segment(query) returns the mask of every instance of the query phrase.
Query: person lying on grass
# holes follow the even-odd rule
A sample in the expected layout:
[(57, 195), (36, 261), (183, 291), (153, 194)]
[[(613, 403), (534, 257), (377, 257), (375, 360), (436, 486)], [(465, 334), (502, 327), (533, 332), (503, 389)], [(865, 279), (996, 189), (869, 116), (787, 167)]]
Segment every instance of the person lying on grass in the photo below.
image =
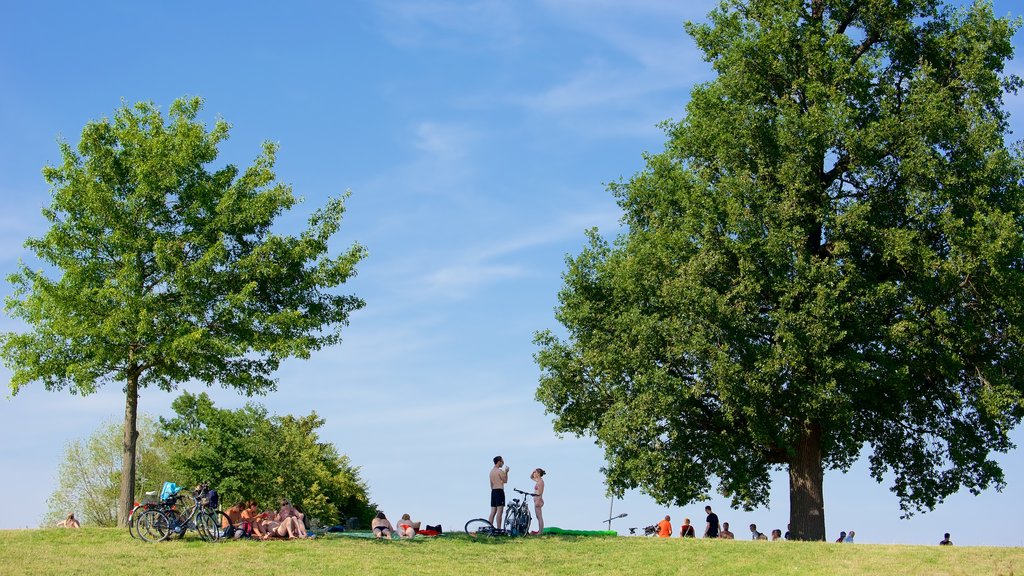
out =
[(371, 523), (371, 528), (376, 538), (379, 539), (385, 538), (390, 539), (394, 528), (383, 512), (379, 511)]
[(413, 538), (416, 534), (420, 523), (411, 521), (410, 515), (406, 513), (402, 517), (398, 522), (398, 528), (397, 533), (402, 538)]
[(80, 528), (80, 524), (78, 520), (74, 517), (74, 513), (70, 512), (64, 520), (56, 523), (56, 527), (71, 528)]

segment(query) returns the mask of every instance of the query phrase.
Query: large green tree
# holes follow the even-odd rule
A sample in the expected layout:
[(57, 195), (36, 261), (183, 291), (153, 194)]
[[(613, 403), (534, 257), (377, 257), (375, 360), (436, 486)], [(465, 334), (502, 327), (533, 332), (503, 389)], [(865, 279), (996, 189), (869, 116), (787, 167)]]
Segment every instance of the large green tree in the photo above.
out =
[(137, 408), (140, 387), (154, 386), (167, 391), (188, 380), (231, 387), (251, 396), (275, 388), (273, 373), (286, 357), (306, 358), (314, 350), (336, 343), (351, 311), (364, 305), (360, 299), (333, 291), (351, 277), (365, 250), (357, 244), (332, 257), (328, 243), (339, 227), (344, 210), (342, 198), (331, 199), (310, 217), (308, 227), (295, 237), (273, 231), (274, 220), (298, 201), (289, 186), (277, 182), (273, 170), (277, 146), (267, 142), (253, 164), (242, 172), (232, 164), (210, 171), (221, 142), (228, 137), (229, 124), (219, 119), (209, 131), (197, 118), (202, 101), (192, 98), (174, 101), (166, 119), (152, 103), (121, 106), (111, 118), (87, 123), (77, 147), (61, 143), (62, 164), (43, 169), (52, 190), (51, 204), (42, 211), (50, 227), (42, 237), (28, 239), (25, 245), (43, 264), (36, 269), (24, 264), (8, 278), (15, 289), (6, 302), (7, 313), (27, 323), (27, 332), (0, 334), (0, 357), (13, 373), (10, 385), (15, 394), (25, 385), (39, 380), (48, 390), (66, 389), (88, 395), (107, 382), (118, 382), (126, 393), (119, 520), (125, 521), (134, 493)]
[(606, 478), (612, 493), (639, 487), (661, 502), (682, 504), (706, 498), (713, 486), (745, 509), (768, 503), (769, 471), (789, 470), (791, 530), (801, 539), (824, 539), (823, 470), (846, 470), (866, 451), (874, 479), (889, 481), (905, 515), (932, 508), (955, 491), (1001, 487), (1004, 475), (991, 455), (1013, 448), (1007, 434), (1022, 418), (1024, 319), (1024, 203), (1021, 154), (1008, 148), (1003, 94), (1018, 89), (1019, 79), (1004, 72), (1017, 22), (994, 17), (988, 3), (953, 11), (935, 0), (726, 0), (701, 24), (686, 25), (717, 76), (694, 89), (683, 120), (668, 125), (666, 150), (646, 157), (646, 169), (612, 188), (623, 211), (624, 232), (610, 244), (593, 231), (584, 252), (569, 259), (557, 315), (567, 334), (539, 333), (541, 379), (537, 397), (555, 417), (556, 431), (594, 436), (607, 454)]
[(339, 453), (332, 444), (319, 441), (318, 431), (326, 422), (314, 412), (306, 416), (268, 416), (265, 407), (250, 403), (238, 410), (217, 408), (206, 393), (196, 395), (185, 393), (174, 401), (175, 418), (161, 420), (162, 429), (171, 442), (171, 464), (175, 469), (177, 482), (192, 485), (205, 482), (218, 489), (225, 502), (254, 500), (268, 507), (275, 507), (280, 498), (287, 498), (309, 517), (326, 524), (333, 524), (354, 517), (368, 524), (376, 509), (369, 500), (368, 489), (348, 457)]

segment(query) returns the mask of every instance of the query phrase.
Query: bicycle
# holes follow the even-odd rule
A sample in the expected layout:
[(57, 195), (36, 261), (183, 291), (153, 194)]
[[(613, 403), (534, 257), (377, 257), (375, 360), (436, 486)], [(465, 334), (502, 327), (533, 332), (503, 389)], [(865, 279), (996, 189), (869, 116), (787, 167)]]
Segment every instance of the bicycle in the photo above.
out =
[(507, 508), (505, 516), (504, 529), (495, 527), (491, 522), (483, 518), (472, 519), (465, 524), (464, 531), (471, 536), (519, 536), (528, 534), (529, 527), (532, 521), (532, 517), (529, 510), (525, 496), (537, 496), (534, 494), (515, 489), (514, 491), (524, 496), (522, 500), (515, 498)]
[(149, 542), (158, 542), (174, 536), (182, 538), (189, 529), (196, 530), (204, 541), (217, 541), (223, 537), (222, 526), (233, 526), (226, 514), (209, 506), (206, 497), (209, 488), (201, 484), (192, 494), (181, 492), (172, 495), (155, 506), (145, 508), (134, 523), (136, 532), (142, 540)]
[(522, 495), (522, 499), (517, 498), (513, 498), (511, 503), (507, 508), (505, 518), (505, 531), (513, 536), (524, 535), (529, 534), (529, 530), (532, 519), (529, 509), (526, 497), (531, 496), (535, 497), (537, 494), (522, 491), (518, 489), (513, 489), (514, 492)]
[[(657, 525), (651, 525), (643, 527), (644, 532), (644, 536), (655, 536), (658, 530)], [(636, 535), (636, 531), (639, 527), (631, 527), (628, 529), (630, 535)]]

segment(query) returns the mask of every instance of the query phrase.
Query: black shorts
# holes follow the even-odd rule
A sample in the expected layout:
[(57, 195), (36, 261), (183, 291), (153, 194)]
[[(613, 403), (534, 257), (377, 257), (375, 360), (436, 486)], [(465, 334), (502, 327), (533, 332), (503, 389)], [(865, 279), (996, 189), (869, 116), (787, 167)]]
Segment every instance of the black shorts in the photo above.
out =
[(492, 489), (491, 494), (490, 503), (491, 507), (501, 507), (505, 506), (505, 494), (503, 489)]

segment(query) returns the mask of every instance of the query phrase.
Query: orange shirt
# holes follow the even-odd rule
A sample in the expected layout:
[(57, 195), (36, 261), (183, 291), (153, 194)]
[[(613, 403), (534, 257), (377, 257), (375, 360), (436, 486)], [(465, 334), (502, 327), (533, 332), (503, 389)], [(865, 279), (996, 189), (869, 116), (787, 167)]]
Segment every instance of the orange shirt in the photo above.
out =
[(672, 533), (672, 528), (671, 524), (669, 520), (663, 520), (658, 523), (658, 537), (671, 537)]

